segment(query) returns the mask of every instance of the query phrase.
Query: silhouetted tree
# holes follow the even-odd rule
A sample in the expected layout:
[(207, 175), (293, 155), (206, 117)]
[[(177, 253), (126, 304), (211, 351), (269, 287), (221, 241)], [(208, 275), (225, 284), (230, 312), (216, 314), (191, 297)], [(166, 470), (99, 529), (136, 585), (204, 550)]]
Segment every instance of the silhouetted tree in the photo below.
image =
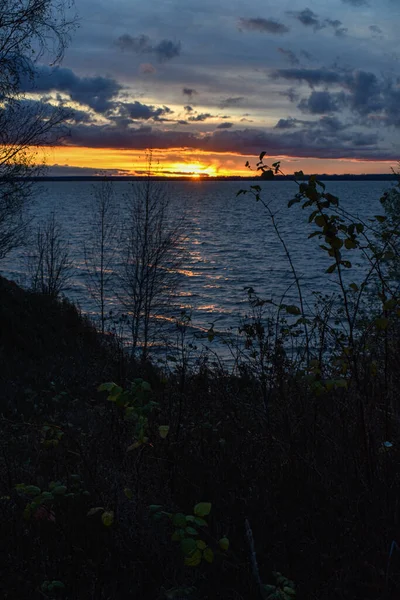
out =
[(30, 80), (34, 82), (36, 63), (43, 56), (54, 64), (61, 60), (73, 25), (73, 20), (67, 20), (66, 13), (67, 3), (62, 0), (1, 0), (0, 5), (0, 259), (24, 241), (27, 223), (24, 213), (25, 202), (31, 195), (33, 183), (25, 177), (36, 175), (40, 169), (33, 149), (56, 142), (60, 135), (60, 126), (68, 115), (62, 107), (53, 107), (26, 98), (23, 92), (24, 83)]

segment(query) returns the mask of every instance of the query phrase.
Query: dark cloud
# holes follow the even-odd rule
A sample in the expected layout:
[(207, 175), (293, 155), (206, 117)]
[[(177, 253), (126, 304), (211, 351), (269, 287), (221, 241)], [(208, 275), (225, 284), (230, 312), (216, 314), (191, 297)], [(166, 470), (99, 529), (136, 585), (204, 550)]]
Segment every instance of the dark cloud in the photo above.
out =
[(273, 72), (272, 76), (279, 79), (305, 81), (312, 89), (320, 85), (327, 87), (332, 86), (342, 88), (342, 91), (332, 93), (325, 90), (317, 91), (313, 90), (309, 97), (301, 101), (298, 106), (300, 110), (314, 114), (321, 114), (335, 112), (347, 108), (360, 117), (360, 124), (367, 126), (375, 125), (379, 122), (386, 125), (400, 127), (400, 88), (398, 82), (385, 76), (379, 77), (371, 72), (362, 70), (348, 71), (338, 71), (323, 69), (294, 69), (283, 69)]
[(186, 87), (185, 86), (182, 90), (183, 95), (187, 95), (190, 99), (193, 95), (197, 95), (198, 93), (195, 89)]
[(292, 129), (296, 127), (298, 120), (290, 117), (291, 118), (285, 119), (279, 119), (275, 126), (275, 129)]
[(306, 8), (301, 11), (289, 11), (288, 14), (295, 18), (306, 27), (311, 27), (314, 31), (318, 31), (326, 27), (331, 27), (334, 31), (336, 36), (344, 36), (347, 31), (347, 28), (345, 28), (340, 20), (336, 19), (332, 19), (328, 18), (323, 20), (315, 13), (309, 8)]
[(58, 67), (54, 68), (43, 65), (37, 67), (34, 80), (32, 81), (26, 78), (22, 82), (22, 87), (23, 91), (42, 93), (53, 91), (57, 91), (69, 95), (72, 100), (81, 104), (87, 105), (97, 112), (104, 114), (111, 110), (115, 107), (115, 100), (119, 93), (124, 88), (117, 81), (111, 78), (98, 76), (92, 77), (78, 77), (71, 69)]
[(339, 37), (343, 36), (347, 33), (348, 29), (344, 27), (343, 26), (342, 22), (336, 19), (336, 20), (329, 19), (325, 19), (325, 23), (329, 26), (332, 27), (335, 31), (335, 35)]
[(308, 8), (306, 8), (301, 11), (289, 11), (288, 14), (295, 18), (306, 27), (312, 27), (316, 31), (325, 27), (325, 24), (319, 19), (318, 15)]
[(137, 101), (133, 101), (135, 102), (121, 104), (120, 109), (121, 114), (129, 116), (132, 120), (147, 120), (151, 119), (158, 120), (162, 120), (161, 118), (173, 112), (170, 108), (166, 107), (167, 106), (156, 108), (155, 106), (143, 104)]
[(357, 71), (345, 77), (343, 82), (350, 92), (350, 104), (352, 109), (363, 115), (367, 115), (368, 113), (381, 111), (384, 108), (385, 102), (384, 96), (387, 91), (383, 88), (376, 75), (370, 72), (361, 71)]
[(195, 116), (192, 116), (188, 118), (188, 121), (197, 122), (202, 122), (207, 120), (208, 119), (213, 117), (213, 115), (208, 113), (202, 113)]
[(193, 107), (189, 106), (191, 105), (188, 105), (184, 106), (184, 108), (185, 112), (190, 113), (192, 113), (194, 111)]
[(233, 127), (234, 125), (233, 123), (229, 122), (222, 122), (224, 123), (220, 123), (217, 127), (217, 129), (229, 129)]
[(258, 31), (264, 33), (269, 33), (279, 35), (284, 34), (289, 32), (290, 30), (287, 26), (275, 20), (258, 17), (259, 18), (239, 18), (239, 29), (243, 30)]
[(300, 62), (296, 55), (293, 51), (279, 47), (279, 48), (276, 49), (288, 60), (291, 65), (295, 66), (300, 64)]
[(322, 84), (331, 84), (340, 83), (342, 80), (342, 75), (336, 71), (325, 69), (292, 68), (294, 69), (282, 69), (276, 70), (271, 73), (271, 77), (277, 79), (284, 79), (290, 81), (304, 81), (311, 87)]
[(133, 37), (128, 34), (122, 34), (115, 43), (122, 51), (128, 51), (137, 54), (154, 54), (159, 62), (165, 62), (170, 60), (181, 54), (181, 43), (166, 39), (164, 39), (157, 43), (152, 42), (149, 36), (142, 34), (136, 37)]
[(324, 116), (319, 119), (318, 125), (326, 129), (333, 131), (339, 131), (343, 130), (346, 126), (336, 117), (330, 116)]
[(47, 167), (45, 174), (49, 176), (55, 177), (66, 176), (70, 177), (75, 176), (98, 176), (100, 177), (109, 176), (128, 175), (130, 172), (124, 169), (110, 169), (104, 170), (87, 167), (77, 167), (65, 165), (60, 165), (56, 163)]
[(313, 114), (323, 114), (336, 112), (343, 107), (345, 100), (345, 93), (331, 93), (327, 91), (313, 91), (307, 99), (302, 99), (298, 106), (299, 109), (303, 112), (307, 112)]
[(372, 25), (368, 27), (371, 32), (373, 38), (378, 39), (382, 39), (384, 38), (382, 29), (378, 26), (376, 25)]
[(241, 104), (245, 97), (241, 96), (239, 97), (229, 97), (221, 101), (220, 106), (222, 108), (235, 107)]

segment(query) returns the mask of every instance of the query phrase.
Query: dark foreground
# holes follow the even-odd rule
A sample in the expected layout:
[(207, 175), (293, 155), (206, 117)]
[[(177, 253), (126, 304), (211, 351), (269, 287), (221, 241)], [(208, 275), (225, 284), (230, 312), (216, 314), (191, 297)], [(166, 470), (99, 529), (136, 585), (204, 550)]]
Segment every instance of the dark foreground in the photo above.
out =
[[(0, 278), (0, 589), (5, 600), (65, 599), (70, 600), (154, 600), (166, 598), (249, 600), (263, 597), (291, 599), (290, 587), (260, 588), (254, 569), (256, 559), (263, 584), (276, 584), (272, 571), (280, 571), (296, 584), (297, 598), (322, 600), (399, 598), (400, 591), (400, 553), (392, 542), (400, 542), (400, 437), (398, 433), (399, 343), (396, 335), (390, 341), (392, 351), (383, 371), (379, 344), (368, 353), (372, 364), (364, 363), (359, 381), (347, 389), (337, 386), (321, 396), (290, 368), (283, 353), (274, 354), (266, 387), (249, 371), (236, 378), (214, 368), (200, 367), (195, 374), (162, 374), (150, 367), (131, 366), (113, 338), (104, 339), (68, 304), (26, 292)], [(185, 565), (188, 543), (185, 539), (203, 540), (209, 551), (202, 555), (199, 564)], [(125, 389), (136, 379), (135, 396), (120, 397), (122, 390), (111, 390), (111, 400), (96, 388), (103, 382), (114, 381)], [(211, 509), (201, 506), (193, 513), (194, 504), (211, 503)], [(268, 420), (263, 407), (266, 397), (269, 405)], [(251, 551), (251, 528), (256, 554)]]

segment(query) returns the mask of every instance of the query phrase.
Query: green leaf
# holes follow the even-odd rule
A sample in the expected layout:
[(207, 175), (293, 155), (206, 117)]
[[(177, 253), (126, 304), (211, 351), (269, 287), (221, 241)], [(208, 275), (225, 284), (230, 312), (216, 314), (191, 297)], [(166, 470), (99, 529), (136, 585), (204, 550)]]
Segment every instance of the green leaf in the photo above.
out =
[(357, 248), (357, 244), (354, 240), (347, 238), (344, 243), (345, 244), (345, 248), (348, 249), (348, 250)]
[(207, 547), (207, 544), (202, 540), (197, 540), (196, 543), (198, 549), (203, 550)]
[(203, 552), (203, 556), (206, 561), (211, 564), (213, 562), (214, 558), (214, 554), (213, 550), (209, 547), (207, 547)]
[(56, 495), (60, 495), (60, 496), (65, 494), (67, 490), (67, 487), (62, 485), (55, 487), (52, 491), (53, 494)]
[(276, 592), (276, 586), (263, 584), (261, 587), (261, 593), (264, 599), (266, 599)]
[(346, 260), (342, 260), (341, 262), (341, 266), (342, 265), (346, 268), (350, 269), (352, 267), (352, 263), (351, 262)]
[(359, 288), (357, 284), (353, 283), (352, 282), (349, 286), (354, 292), (358, 292), (359, 290)]
[(42, 490), (38, 487), (33, 485), (27, 485), (24, 490), (26, 494), (30, 495), (31, 496), (35, 496), (40, 495), (41, 491)]
[(103, 512), (101, 519), (104, 526), (109, 527), (114, 523), (114, 512), (112, 511), (107, 511)]
[(194, 520), (195, 524), (199, 526), (208, 527), (208, 523), (203, 519), (199, 517), (195, 517)]
[(164, 507), (161, 505), (150, 505), (149, 508), (150, 512), (153, 513), (154, 513), (162, 509)]
[(288, 202), (288, 208), (289, 208), (295, 204), (300, 202), (300, 198), (296, 198), (296, 197), (292, 199)]
[(336, 268), (336, 263), (333, 263), (326, 271), (326, 273), (330, 273), (329, 274), (334, 272)]
[(382, 223), (386, 221), (388, 217), (380, 215), (375, 215), (375, 219), (380, 223)]
[(159, 433), (159, 434), (162, 439), (165, 439), (168, 435), (170, 427), (166, 425), (162, 425), (158, 427)]
[(209, 515), (210, 513), (212, 504), (208, 502), (203, 502), (196, 504), (194, 508), (194, 514), (199, 517), (203, 517)]
[(197, 547), (196, 541), (192, 538), (184, 538), (181, 542), (181, 549), (183, 553), (185, 556), (189, 556), (194, 552), (196, 551)]
[(225, 537), (224, 537), (219, 540), (219, 546), (223, 551), (227, 551), (229, 548), (229, 539)]
[(192, 527), (189, 526), (188, 528), (187, 526), (185, 530), (188, 534), (197, 536), (198, 535), (198, 531)]
[(177, 527), (181, 528), (185, 528), (186, 526), (186, 516), (182, 513), (175, 513), (173, 517), (173, 524)]
[(324, 227), (326, 224), (326, 218), (322, 215), (318, 215), (314, 220), (314, 221), (318, 227)]

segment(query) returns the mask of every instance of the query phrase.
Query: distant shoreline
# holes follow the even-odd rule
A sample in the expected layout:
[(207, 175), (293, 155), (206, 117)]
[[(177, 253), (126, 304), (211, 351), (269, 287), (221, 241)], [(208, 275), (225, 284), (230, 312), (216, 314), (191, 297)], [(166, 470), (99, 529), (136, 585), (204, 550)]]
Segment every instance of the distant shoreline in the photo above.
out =
[[(107, 180), (132, 182), (133, 181), (145, 181), (148, 177), (138, 176), (113, 176), (105, 177), (100, 175), (98, 176), (45, 176), (25, 179), (30, 181), (47, 182), (66, 182), (70, 181), (81, 182), (92, 182), (99, 181), (106, 178)], [(229, 176), (203, 177), (181, 177), (183, 176), (174, 177), (152, 176), (152, 181), (182, 181), (195, 183), (209, 181), (259, 181), (263, 183), (268, 183), (268, 181), (257, 176), (251, 177)], [(322, 181), (396, 181), (400, 178), (394, 174), (377, 174), (355, 175), (350, 174), (336, 175), (319, 174), (315, 176)], [(295, 176), (291, 175), (282, 176), (278, 175), (273, 178), (273, 181), (280, 181), (293, 180)], [(303, 175), (306, 180), (311, 175)]]

